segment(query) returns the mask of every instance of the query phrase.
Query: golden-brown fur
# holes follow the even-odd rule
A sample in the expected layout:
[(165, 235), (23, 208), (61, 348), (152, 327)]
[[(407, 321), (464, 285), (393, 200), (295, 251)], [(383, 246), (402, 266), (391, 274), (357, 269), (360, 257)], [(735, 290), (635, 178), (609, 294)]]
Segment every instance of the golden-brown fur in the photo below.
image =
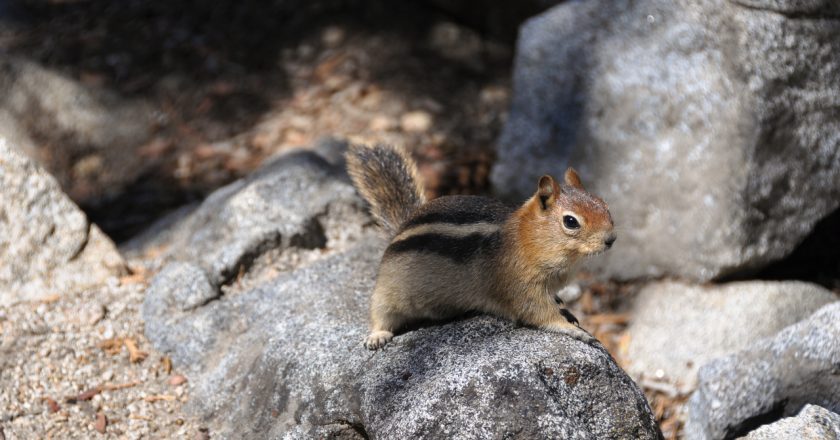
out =
[(442, 197), (425, 204), (413, 164), (404, 153), (389, 147), (355, 147), (348, 155), (349, 168), (355, 182), (392, 238), (382, 260), (371, 300), (371, 332), (364, 345), (373, 350), (386, 344), (397, 330), (414, 321), (450, 318), (471, 311), (489, 313), (532, 326), (565, 333), (587, 340), (592, 339), (555, 300), (555, 294), (566, 282), (574, 266), (581, 258), (607, 250), (615, 239), (612, 220), (606, 203), (585, 191), (576, 173), (570, 168), (566, 173), (563, 186), (547, 175), (540, 179), (537, 192), (515, 212), (489, 199), (462, 196)]

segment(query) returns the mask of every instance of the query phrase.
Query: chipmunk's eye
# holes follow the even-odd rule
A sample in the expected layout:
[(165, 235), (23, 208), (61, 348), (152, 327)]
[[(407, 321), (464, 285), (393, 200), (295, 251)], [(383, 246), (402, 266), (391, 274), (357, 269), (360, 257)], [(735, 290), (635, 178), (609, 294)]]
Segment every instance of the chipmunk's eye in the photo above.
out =
[(576, 218), (570, 215), (565, 215), (563, 218), (563, 223), (566, 228), (571, 229), (576, 229), (580, 228), (580, 224)]

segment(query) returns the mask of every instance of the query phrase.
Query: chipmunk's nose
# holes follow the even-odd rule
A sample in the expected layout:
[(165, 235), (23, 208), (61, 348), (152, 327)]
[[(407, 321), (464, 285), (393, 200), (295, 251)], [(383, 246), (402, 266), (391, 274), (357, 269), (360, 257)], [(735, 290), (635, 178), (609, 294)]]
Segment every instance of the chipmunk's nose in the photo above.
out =
[(616, 241), (617, 237), (615, 233), (611, 233), (605, 240), (605, 244), (607, 248), (611, 248), (611, 247), (615, 241)]

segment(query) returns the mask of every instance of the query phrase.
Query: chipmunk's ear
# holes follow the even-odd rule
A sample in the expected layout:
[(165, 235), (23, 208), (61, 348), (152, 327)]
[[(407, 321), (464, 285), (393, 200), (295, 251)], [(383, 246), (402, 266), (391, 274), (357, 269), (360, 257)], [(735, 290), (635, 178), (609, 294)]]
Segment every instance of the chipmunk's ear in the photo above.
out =
[(560, 191), (560, 188), (556, 181), (549, 175), (545, 175), (540, 178), (538, 185), (537, 197), (539, 201), (541, 209), (546, 210), (554, 204)]
[(577, 173), (573, 168), (569, 167), (566, 171), (564, 177), (565, 183), (570, 186), (583, 190), (585, 190), (579, 177)]

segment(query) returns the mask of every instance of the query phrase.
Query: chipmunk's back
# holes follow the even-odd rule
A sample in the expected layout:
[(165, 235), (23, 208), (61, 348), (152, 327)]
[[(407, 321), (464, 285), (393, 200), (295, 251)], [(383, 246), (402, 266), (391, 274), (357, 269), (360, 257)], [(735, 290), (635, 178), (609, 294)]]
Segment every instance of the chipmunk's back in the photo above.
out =
[(489, 198), (477, 196), (445, 196), (433, 200), (425, 204), (408, 218), (406, 222), (400, 227), (399, 233), (421, 225), (432, 224), (461, 225), (484, 224), (503, 224), (514, 210), (496, 200)]
[(465, 263), (480, 256), (488, 256), (498, 249), (501, 244), (501, 227), (513, 211), (500, 202), (488, 198), (473, 196), (446, 196), (428, 202), (419, 209), (402, 225), (386, 251), (386, 256), (415, 252), (425, 253), (448, 259), (456, 263)]

